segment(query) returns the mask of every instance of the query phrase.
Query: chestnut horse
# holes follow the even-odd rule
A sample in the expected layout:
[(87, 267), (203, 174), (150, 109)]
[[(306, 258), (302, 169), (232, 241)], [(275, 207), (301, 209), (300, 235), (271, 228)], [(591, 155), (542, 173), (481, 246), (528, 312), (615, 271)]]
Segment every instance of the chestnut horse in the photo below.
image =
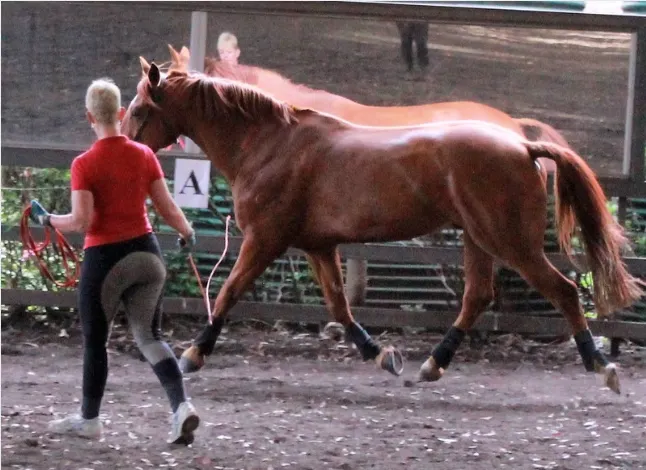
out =
[[(259, 67), (240, 64), (234, 65), (212, 58), (206, 57), (205, 62), (204, 73), (211, 76), (233, 79), (254, 85), (278, 99), (294, 106), (316, 110), (339, 117), (352, 123), (371, 126), (397, 126), (425, 124), (438, 121), (467, 120), (481, 120), (497, 124), (531, 140), (541, 140), (553, 142), (568, 147), (566, 139), (555, 129), (546, 123), (530, 118), (514, 118), (500, 110), (482, 103), (466, 101), (442, 102), (412, 106), (368, 106), (323, 90), (313, 89), (301, 84), (296, 84), (277, 72)], [(190, 50), (184, 45), (178, 53), (169, 45), (172, 54), (187, 69), (190, 58)], [(549, 159), (538, 159), (548, 172), (554, 172), (555, 164)]]
[[(481, 120), (497, 124), (531, 140), (546, 140), (568, 147), (566, 140), (552, 126), (530, 118), (513, 118), (502, 111), (481, 103), (461, 101), (455, 102), (444, 102), (414, 106), (367, 106), (335, 94), (294, 83), (277, 72), (259, 67), (240, 64), (234, 65), (212, 58), (206, 57), (204, 71), (208, 75), (232, 79), (251, 84), (270, 94), (277, 99), (298, 107), (311, 109), (334, 115), (355, 124), (375, 126), (394, 126), (426, 124), (432, 122), (458, 120)], [(367, 283), (367, 262), (363, 260), (348, 259), (347, 292), (350, 297), (351, 304), (360, 304), (364, 302)], [(179, 65), (179, 69), (188, 70), (190, 55), (189, 49), (185, 46), (178, 52), (169, 44), (169, 49), (175, 63)], [(540, 158), (539, 163), (550, 173), (556, 169), (552, 160)]]
[(244, 236), (237, 261), (216, 298), (214, 312), (199, 338), (181, 357), (184, 370), (203, 367), (204, 357), (211, 354), (227, 313), (265, 268), (291, 246), (305, 251), (312, 261), (333, 319), (342, 324), (364, 358), (399, 376), (404, 361), (396, 349), (380, 345), (353, 319), (344, 290), (338, 244), (404, 240), (428, 234), (451, 224), (464, 230), (465, 287), (462, 308), (454, 324), (420, 369), (419, 380), (433, 381), (442, 377), (463, 337), (492, 299), (494, 258), (518, 272), (560, 310), (570, 325), (586, 370), (603, 374), (607, 386), (619, 393), (619, 381), (616, 369), (596, 347), (580, 304), (576, 285), (561, 274), (548, 260), (542, 248), (547, 221), (547, 194), (545, 182), (535, 162), (538, 157), (553, 159), (557, 166), (555, 186), (560, 245), (568, 254), (577, 221), (594, 281), (594, 299), (599, 313), (630, 305), (643, 294), (639, 281), (628, 273), (619, 252), (626, 238), (606, 207), (606, 198), (590, 167), (571, 150), (549, 142), (530, 142), (504, 128), (480, 121), (453, 121), (413, 127), (385, 128), (359, 126), (316, 111), (295, 108), (241, 82), (172, 70), (164, 77), (157, 66), (141, 59), (143, 76), (121, 126), (126, 134), (158, 151), (184, 135), (195, 141), (232, 188), (236, 223)]

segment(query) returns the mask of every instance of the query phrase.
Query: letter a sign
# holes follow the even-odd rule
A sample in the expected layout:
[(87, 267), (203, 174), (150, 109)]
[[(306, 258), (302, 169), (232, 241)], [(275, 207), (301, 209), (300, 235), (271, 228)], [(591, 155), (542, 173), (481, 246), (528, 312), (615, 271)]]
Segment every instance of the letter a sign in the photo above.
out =
[(175, 163), (174, 186), (174, 196), (175, 200), (180, 207), (195, 208), (207, 208), (209, 199), (210, 169), (211, 162), (209, 160), (187, 159), (176, 159)]

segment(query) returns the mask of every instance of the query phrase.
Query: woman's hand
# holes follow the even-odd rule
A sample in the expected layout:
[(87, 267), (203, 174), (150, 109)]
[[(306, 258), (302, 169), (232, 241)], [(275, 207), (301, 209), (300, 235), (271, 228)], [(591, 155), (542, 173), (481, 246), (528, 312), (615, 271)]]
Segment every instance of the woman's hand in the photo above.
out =
[(191, 253), (196, 245), (196, 236), (195, 231), (191, 230), (190, 234), (184, 235), (180, 235), (177, 241), (177, 245), (182, 253)]
[(33, 222), (38, 224), (42, 226), (46, 226), (51, 227), (50, 215), (37, 200), (32, 200), (30, 207), (30, 217)]

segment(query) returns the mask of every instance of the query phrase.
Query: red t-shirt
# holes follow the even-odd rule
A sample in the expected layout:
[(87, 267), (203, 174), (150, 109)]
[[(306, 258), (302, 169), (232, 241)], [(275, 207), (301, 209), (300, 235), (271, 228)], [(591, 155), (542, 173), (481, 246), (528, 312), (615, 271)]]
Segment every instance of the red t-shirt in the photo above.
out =
[(152, 227), (148, 218), (145, 203), (152, 182), (165, 176), (156, 156), (149, 147), (133, 141), (124, 136), (115, 136), (98, 140), (89, 150), (74, 159), (71, 168), (71, 190), (91, 190), (94, 200), (94, 211), (90, 225), (86, 233), (84, 248), (123, 241), (152, 232)]

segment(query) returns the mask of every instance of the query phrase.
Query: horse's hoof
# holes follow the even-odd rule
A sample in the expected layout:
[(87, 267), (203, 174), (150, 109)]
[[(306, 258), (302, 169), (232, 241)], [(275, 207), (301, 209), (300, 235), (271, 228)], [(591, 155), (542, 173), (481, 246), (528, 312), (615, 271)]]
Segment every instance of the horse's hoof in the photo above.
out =
[(192, 346), (185, 350), (180, 358), (179, 363), (180, 370), (183, 374), (187, 374), (199, 371), (204, 365), (204, 356), (200, 354), (199, 350), (196, 346)]
[(429, 357), (422, 365), (419, 372), (418, 378), (418, 382), (433, 382), (438, 380), (442, 377), (444, 373), (444, 369), (437, 366), (433, 357)]
[(615, 363), (611, 363), (605, 366), (604, 375), (604, 381), (606, 386), (616, 393), (620, 395), (620, 383), (617, 371), (617, 367)]
[(335, 322), (328, 322), (323, 329), (323, 335), (327, 338), (329, 338), (337, 342), (343, 340), (345, 333), (345, 329), (342, 324)]
[(383, 348), (375, 360), (380, 367), (385, 370), (396, 376), (400, 376), (404, 368), (404, 360), (402, 354), (395, 348), (391, 346)]

